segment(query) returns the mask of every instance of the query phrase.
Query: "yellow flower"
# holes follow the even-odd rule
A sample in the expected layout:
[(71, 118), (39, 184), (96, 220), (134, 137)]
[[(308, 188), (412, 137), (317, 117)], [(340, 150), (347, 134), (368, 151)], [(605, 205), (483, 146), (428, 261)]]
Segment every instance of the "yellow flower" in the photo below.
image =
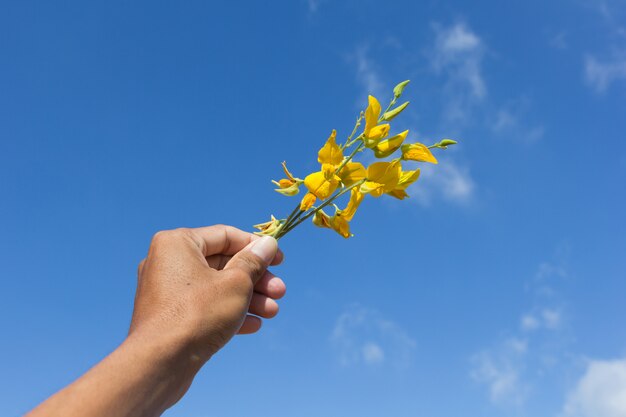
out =
[(435, 164), (439, 163), (438, 162), (429, 149), (425, 145), (418, 143), (414, 143), (412, 144), (408, 144), (402, 145), (402, 159), (415, 161), (422, 162), (429, 162)]
[(360, 190), (361, 193), (368, 193), (375, 197), (377, 197), (394, 189), (400, 180), (401, 166), (400, 160), (395, 160), (391, 162), (377, 162), (370, 165), (367, 171), (367, 180), (361, 185)]
[(350, 229), (348, 221), (344, 217), (336, 215), (330, 218), (330, 222), (331, 228), (341, 235), (342, 237), (347, 238), (351, 237)]
[(260, 235), (271, 235), (281, 226), (281, 222), (272, 215), (271, 216), (271, 220), (267, 222), (259, 224), (253, 226), (254, 228), (259, 229), (259, 232), (255, 232), (255, 234)]
[(380, 158), (385, 158), (389, 156), (395, 152), (401, 145), (405, 139), (408, 134), (409, 130), (403, 132), (388, 139), (384, 140), (380, 142), (374, 147), (374, 151), (375, 157)]
[(301, 201), (300, 205), (300, 209), (301, 211), (305, 211), (311, 208), (315, 202), (316, 200), (316, 196), (310, 192), (305, 195)]
[(308, 175), (304, 180), (304, 184), (310, 192), (302, 199), (300, 209), (303, 211), (308, 210), (315, 202), (317, 197), (323, 200), (332, 195), (339, 185), (341, 178), (334, 173), (343, 160), (343, 156), (341, 148), (335, 143), (336, 131), (333, 130), (325, 145), (318, 151), (318, 162), (323, 165), (321, 170)]
[(413, 183), (418, 179), (421, 171), (417, 169), (413, 171), (402, 171), (398, 183), (395, 188), (386, 193), (392, 196), (401, 200), (407, 197), (406, 188)]
[(330, 228), (330, 218), (324, 211), (320, 209), (320, 210), (316, 211), (312, 219), (313, 224), (319, 227), (326, 228)]
[(349, 223), (353, 218), (358, 207), (363, 199), (364, 195), (354, 188), (351, 191), (350, 199), (345, 209), (343, 210), (336, 208), (335, 214), (331, 217), (329, 216), (322, 210), (317, 211), (314, 215), (312, 220), (314, 225), (324, 228), (330, 228), (345, 238), (351, 237)]
[(351, 195), (347, 205), (344, 210), (337, 210), (336, 215), (344, 218), (348, 222), (352, 220), (355, 214), (357, 209), (361, 203), (364, 197), (364, 196), (356, 187), (351, 190)]
[(341, 148), (337, 145), (336, 140), (336, 130), (333, 129), (331, 134), (324, 146), (319, 150), (318, 155), (318, 162), (321, 164), (329, 164), (334, 166), (338, 166), (343, 160), (343, 156)]
[(279, 187), (276, 191), (282, 194), (289, 196), (293, 196), (299, 193), (299, 186), (302, 180), (293, 176), (286, 166), (286, 162), (282, 162), (283, 169), (287, 178), (278, 181), (272, 180), (272, 182)]
[(366, 177), (367, 173), (365, 167), (361, 163), (355, 162), (348, 162), (341, 170), (338, 174), (344, 186), (348, 187), (361, 180)]
[(368, 106), (365, 112), (365, 118), (366, 124), (364, 130), (364, 142), (366, 147), (371, 148), (377, 145), (379, 141), (388, 135), (389, 131), (389, 124), (378, 125), (378, 121), (380, 116), (381, 110), (380, 104), (376, 98), (370, 95), (368, 98)]

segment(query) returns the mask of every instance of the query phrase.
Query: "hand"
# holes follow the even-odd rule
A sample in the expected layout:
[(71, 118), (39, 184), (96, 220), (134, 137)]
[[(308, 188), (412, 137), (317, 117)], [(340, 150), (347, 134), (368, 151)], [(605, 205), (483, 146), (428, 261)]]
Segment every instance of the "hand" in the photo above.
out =
[(147, 258), (140, 263), (134, 311), (128, 337), (118, 348), (76, 381), (54, 395), (28, 414), (29, 417), (68, 416), (95, 417), (114, 416), (153, 417), (159, 415), (182, 397), (190, 385), (195, 375), (205, 362), (237, 333), (253, 333), (259, 330), (262, 320), (254, 315), (270, 319), (278, 313), (276, 300), (285, 294), (285, 284), (265, 269), (269, 266), (279, 264), (283, 258), (274, 238), (256, 236), (228, 226), (212, 226), (198, 229), (180, 229), (156, 233), (152, 241)]
[(229, 226), (213, 226), (197, 229), (179, 229), (157, 233), (153, 238), (147, 257), (139, 264), (136, 298), (129, 336), (137, 334), (147, 337), (170, 337), (174, 340), (188, 345), (203, 363), (225, 345), (236, 333), (244, 334), (257, 332), (261, 326), (261, 319), (255, 316), (272, 319), (278, 312), (278, 305), (275, 300), (283, 296), (286, 289), (282, 280), (265, 269), (269, 266), (279, 264), (283, 258), (274, 238), (257, 236)]

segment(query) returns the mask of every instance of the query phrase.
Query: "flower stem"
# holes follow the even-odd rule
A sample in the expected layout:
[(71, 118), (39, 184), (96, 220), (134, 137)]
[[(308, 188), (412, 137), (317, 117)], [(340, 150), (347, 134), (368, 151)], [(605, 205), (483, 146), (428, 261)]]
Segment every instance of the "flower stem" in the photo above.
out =
[(301, 223), (306, 220), (338, 198), (352, 189), (364, 183), (366, 179), (362, 179), (353, 184), (349, 187), (344, 188), (319, 206), (294, 222), (289, 227), (282, 229), (284, 230), (280, 236), (280, 238), (296, 227)]

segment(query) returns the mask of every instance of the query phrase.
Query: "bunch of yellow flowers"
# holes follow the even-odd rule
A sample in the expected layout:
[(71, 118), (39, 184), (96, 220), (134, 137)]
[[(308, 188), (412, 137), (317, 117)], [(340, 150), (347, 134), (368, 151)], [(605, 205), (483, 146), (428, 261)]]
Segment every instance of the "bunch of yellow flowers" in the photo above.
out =
[[(350, 223), (366, 194), (376, 198), (386, 194), (401, 200), (407, 197), (406, 188), (418, 179), (420, 173), (419, 169), (403, 171), (402, 161), (410, 161), (438, 163), (429, 149), (435, 148), (444, 149), (458, 142), (450, 139), (444, 139), (437, 143), (429, 146), (418, 143), (404, 144), (408, 129), (389, 138), (390, 126), (389, 122), (401, 113), (408, 105), (408, 101), (394, 107), (410, 80), (397, 84), (393, 91), (394, 96), (384, 113), (379, 102), (374, 96), (368, 96), (368, 105), (365, 111), (360, 113), (352, 132), (342, 145), (337, 144), (335, 129), (330, 135), (325, 144), (318, 152), (319, 171), (307, 175), (303, 180), (294, 176), (287, 168), (286, 163), (282, 163), (286, 178), (272, 182), (277, 186), (276, 191), (286, 196), (296, 196), (303, 184), (307, 191), (299, 203), (287, 218), (277, 219), (272, 215), (271, 220), (254, 226), (258, 230), (257, 234), (272, 236), (279, 239), (304, 221), (312, 217), (313, 224), (319, 227), (332, 229), (345, 238), (351, 238)], [(401, 154), (396, 158), (389, 161), (374, 162), (366, 168), (362, 163), (352, 161), (355, 156), (366, 149), (372, 151), (374, 156), (379, 159), (387, 158), (399, 150)], [(349, 191), (350, 197), (345, 208), (341, 209), (332, 203)], [(334, 214), (330, 217), (323, 209), (331, 204), (334, 206)], [(365, 123), (363, 131), (355, 137), (364, 119)]]

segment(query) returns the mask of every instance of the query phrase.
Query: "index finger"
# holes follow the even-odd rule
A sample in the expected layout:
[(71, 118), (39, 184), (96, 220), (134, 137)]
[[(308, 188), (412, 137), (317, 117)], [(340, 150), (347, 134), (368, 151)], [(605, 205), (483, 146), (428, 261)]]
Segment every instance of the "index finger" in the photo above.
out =
[[(190, 229), (195, 238), (197, 244), (204, 256), (207, 257), (215, 255), (222, 255), (231, 256), (240, 251), (250, 243), (261, 237), (228, 225), (215, 225), (205, 227)], [(271, 265), (276, 265), (281, 263), (284, 257), (283, 253), (279, 249)]]

